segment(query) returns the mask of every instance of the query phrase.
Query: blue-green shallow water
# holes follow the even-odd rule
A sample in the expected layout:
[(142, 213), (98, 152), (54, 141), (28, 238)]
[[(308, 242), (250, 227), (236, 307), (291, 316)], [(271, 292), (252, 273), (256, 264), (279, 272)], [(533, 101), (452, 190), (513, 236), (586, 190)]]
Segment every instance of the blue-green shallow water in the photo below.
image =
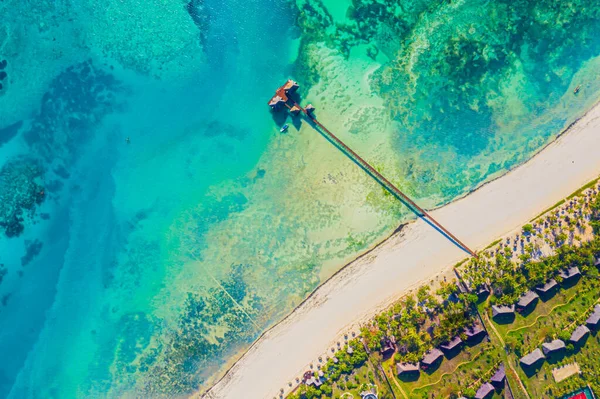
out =
[[(319, 118), (406, 190), (428, 205), (442, 204), (523, 161), (589, 108), (598, 97), (600, 13), (593, 2), (451, 2), (397, 2), (325, 1), (167, 1), (151, 3), (131, 0), (105, 3), (54, 1), (0, 3), (0, 66), (5, 73), (0, 92), (0, 228), (0, 276), (0, 397), (39, 398), (180, 396), (201, 389), (262, 332), (279, 319), (346, 260), (383, 237), (410, 215), (349, 161), (307, 127), (281, 135), (265, 104), (275, 87), (291, 75), (300, 81), (302, 94), (317, 105)], [(571, 92), (578, 83), (583, 87), (577, 97)]]

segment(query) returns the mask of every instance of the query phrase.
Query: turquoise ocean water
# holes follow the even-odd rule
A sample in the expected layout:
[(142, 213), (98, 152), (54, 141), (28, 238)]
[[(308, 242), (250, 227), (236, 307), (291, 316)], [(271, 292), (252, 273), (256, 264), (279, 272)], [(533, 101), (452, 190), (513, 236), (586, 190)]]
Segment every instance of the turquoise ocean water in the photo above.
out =
[(594, 1), (468, 1), (264, 0), (181, 0), (37, 1), (0, 1), (0, 318), (0, 398), (175, 397), (205, 389), (260, 333), (276, 322), (347, 261), (379, 241), (412, 216), (333, 147), (299, 120), (290, 120), (287, 134), (278, 133), (283, 120), (271, 114), (266, 104), (274, 89), (290, 77), (300, 81), (303, 101), (315, 103), (319, 119), (391, 179), (428, 207), (442, 205), (527, 159), (593, 105), (600, 95), (600, 7)]

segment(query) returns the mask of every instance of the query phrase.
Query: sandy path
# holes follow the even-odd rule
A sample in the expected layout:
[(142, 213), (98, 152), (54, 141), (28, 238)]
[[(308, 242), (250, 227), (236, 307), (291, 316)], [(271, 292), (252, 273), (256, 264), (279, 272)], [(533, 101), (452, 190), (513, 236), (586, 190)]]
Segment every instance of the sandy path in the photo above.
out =
[[(280, 323), (264, 334), (213, 388), (206, 394), (206, 398), (256, 399), (278, 397), (282, 387), (289, 392), (288, 382), (293, 381), (342, 334), (352, 328), (420, 282), (429, 279), (464, 258), (465, 254), (422, 220), (409, 225), (367, 255), (351, 263), (315, 291), (312, 296)], [(597, 105), (558, 139), (525, 164), (463, 198), (433, 212), (433, 216), (472, 248), (481, 249), (497, 238), (523, 225), (530, 219), (600, 174), (600, 105)]]

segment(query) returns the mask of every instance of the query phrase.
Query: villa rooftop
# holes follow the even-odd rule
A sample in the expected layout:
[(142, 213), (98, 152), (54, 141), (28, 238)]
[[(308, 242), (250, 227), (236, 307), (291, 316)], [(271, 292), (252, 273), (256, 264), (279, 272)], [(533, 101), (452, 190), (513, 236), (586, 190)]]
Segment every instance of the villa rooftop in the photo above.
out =
[(575, 344), (580, 342), (586, 335), (590, 333), (590, 332), (589, 328), (584, 325), (579, 325), (573, 332), (570, 337), (569, 341)]
[(545, 359), (545, 357), (542, 352), (538, 347), (537, 349), (525, 356), (520, 359), (521, 364), (526, 366), (530, 366), (544, 359)]
[(513, 315), (515, 311), (515, 306), (513, 305), (508, 306), (506, 305), (492, 305), (492, 316), (495, 317), (502, 316)]
[(436, 348), (433, 348), (425, 354), (421, 362), (422, 364), (423, 365), (428, 366), (433, 364), (437, 361), (442, 357), (443, 357), (443, 352)]
[(480, 297), (489, 295), (490, 294), (490, 290), (486, 283), (481, 285), (476, 288), (476, 294)]
[(485, 399), (490, 398), (494, 391), (494, 387), (491, 383), (487, 382), (486, 382), (478, 389), (474, 397), (476, 399)]
[(558, 284), (557, 284), (556, 280), (552, 279), (550, 279), (542, 286), (534, 288), (541, 294), (546, 294), (557, 287)]
[(390, 338), (386, 337), (385, 337), (381, 339), (380, 344), (381, 346), (380, 351), (382, 355), (387, 356), (394, 352), (395, 349), (394, 344)]
[(539, 297), (537, 294), (530, 290), (526, 292), (520, 297), (518, 303), (517, 301), (517, 305), (521, 308), (525, 308), (529, 306), (535, 302)]
[(410, 363), (397, 363), (396, 366), (397, 375), (400, 375), (404, 373), (412, 373), (419, 372), (420, 363), (419, 365), (418, 361), (416, 364)]
[(586, 323), (587, 327), (591, 329), (595, 329), (597, 328), (600, 321), (600, 305), (595, 305), (594, 310), (591, 315), (587, 318)]
[(472, 326), (466, 329), (465, 330), (465, 334), (467, 337), (467, 339), (472, 339), (480, 335), (480, 334), (484, 334), (486, 333), (484, 328), (478, 323), (477, 323)]
[(490, 380), (493, 384), (497, 384), (498, 385), (503, 383), (506, 377), (505, 368), (504, 369), (504, 364), (500, 364), (499, 368), (497, 370)]
[(575, 277), (581, 276), (581, 273), (578, 267), (574, 266), (564, 270), (559, 271), (559, 276), (563, 278), (563, 280), (567, 280), (571, 279)]
[(459, 336), (455, 336), (453, 339), (448, 342), (441, 344), (440, 347), (443, 350), (447, 351), (451, 351), (455, 349), (461, 345), (463, 341), (462, 340)]
[(563, 341), (559, 339), (555, 339), (549, 343), (543, 343), (542, 346), (543, 352), (546, 356), (547, 355), (563, 350), (566, 348), (565, 344)]

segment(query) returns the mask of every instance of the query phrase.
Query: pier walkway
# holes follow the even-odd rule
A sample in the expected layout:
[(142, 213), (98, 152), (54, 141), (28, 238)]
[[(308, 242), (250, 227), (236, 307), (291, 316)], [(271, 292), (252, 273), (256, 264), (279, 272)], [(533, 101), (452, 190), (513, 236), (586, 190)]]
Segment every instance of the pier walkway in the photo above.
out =
[(290, 100), (294, 106), (298, 107), (313, 125), (317, 126), (322, 134), (331, 142), (343, 152), (388, 191), (407, 206), (415, 213), (433, 227), (462, 249), (477, 258), (477, 254), (462, 242), (435, 219), (406, 195), (361, 157), (357, 154), (322, 124), (309, 112), (294, 101)]
[(298, 115), (301, 111), (315, 128), (319, 132), (381, 185), (389, 192), (402, 202), (427, 223), (464, 251), (468, 252), (472, 256), (477, 257), (477, 254), (468, 247), (430, 215), (376, 170), (367, 162), (351, 149), (316, 119), (312, 113), (313, 108), (310, 104), (305, 108), (301, 106), (292, 98), (295, 94), (299, 86), (295, 81), (289, 79), (285, 84), (277, 89), (274, 96), (269, 100), (268, 104), (274, 112), (276, 111), (287, 108), (292, 115)]

